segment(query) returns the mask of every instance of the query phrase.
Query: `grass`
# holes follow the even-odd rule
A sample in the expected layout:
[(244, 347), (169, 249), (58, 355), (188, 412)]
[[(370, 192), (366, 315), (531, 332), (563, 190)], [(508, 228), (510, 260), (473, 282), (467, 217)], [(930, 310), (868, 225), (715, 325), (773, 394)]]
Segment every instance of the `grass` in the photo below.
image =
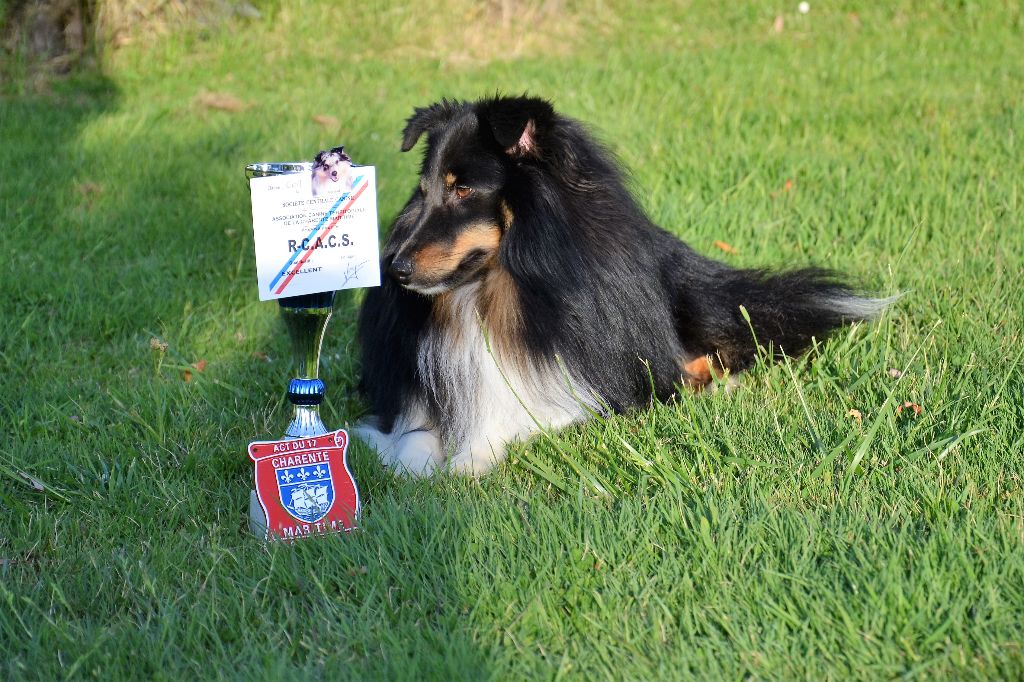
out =
[[(1024, 19), (1016, 2), (813, 4), (808, 15), (742, 2), (715, 7), (617, 3), (369, 3), (342, 10), (313, 1), (261, 5), (262, 17), (131, 44), (106, 57), (103, 72), (0, 100), (0, 657), (2, 678), (453, 678), (1018, 678), (1024, 675), (1024, 299), (1022, 295), (1024, 156)], [(635, 188), (652, 217), (701, 250), (741, 266), (821, 264), (842, 269), (871, 291), (906, 294), (880, 322), (846, 330), (803, 359), (755, 368), (737, 392), (692, 396), (519, 444), (502, 467), (479, 482), (445, 477), (420, 482), (392, 476), (358, 445), (351, 452), (365, 502), (364, 530), (353, 535), (291, 545), (262, 545), (244, 532), (251, 475), (245, 445), (283, 431), (287, 346), (274, 304), (257, 302), (245, 163), (305, 157), (336, 142), (377, 168), (383, 229), (414, 186), (418, 158), (397, 153), (400, 129), (412, 108), (446, 96), (474, 98), (497, 90), (546, 95), (561, 111), (589, 122), (631, 170)], [(359, 291), (340, 296), (323, 351), (330, 425), (359, 417), (353, 337)], [(211, 109), (201, 92), (229, 94), (241, 104)], [(322, 113), (340, 121), (329, 129), (311, 119)]]

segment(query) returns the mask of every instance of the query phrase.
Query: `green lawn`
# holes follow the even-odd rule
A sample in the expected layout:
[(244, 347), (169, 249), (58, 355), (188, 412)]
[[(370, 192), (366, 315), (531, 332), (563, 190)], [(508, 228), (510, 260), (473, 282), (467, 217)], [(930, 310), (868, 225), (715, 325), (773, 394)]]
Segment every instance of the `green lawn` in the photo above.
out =
[[(520, 678), (1021, 678), (1024, 674), (1024, 20), (1019, 2), (812, 3), (808, 14), (751, 3), (554, 3), (336, 3), (290, 1), (261, 5), (263, 18), (134, 42), (105, 57), (103, 75), (79, 76), (36, 94), (7, 83), (0, 115), (0, 678), (497, 679)], [(843, 331), (806, 359), (755, 368), (737, 392), (692, 396), (519, 444), (501, 467), (478, 482), (449, 477), (418, 481), (392, 476), (358, 445), (352, 454), (365, 505), (362, 532), (292, 545), (262, 544), (244, 531), (252, 471), (245, 445), (281, 433), (287, 421), (283, 392), (290, 370), (276, 304), (257, 301), (245, 163), (310, 157), (315, 150), (343, 142), (358, 162), (376, 164), (383, 231), (415, 184), (419, 158), (398, 153), (400, 129), (413, 107), (444, 97), (476, 98), (497, 91), (548, 96), (560, 111), (589, 122), (631, 170), (633, 186), (653, 218), (702, 251), (741, 266), (820, 264), (841, 269), (872, 292), (906, 294), (878, 323)], [(354, 331), (359, 292), (341, 295), (323, 350), (329, 426), (359, 418)], [(211, 109), (205, 92), (232, 95), (241, 105)]]

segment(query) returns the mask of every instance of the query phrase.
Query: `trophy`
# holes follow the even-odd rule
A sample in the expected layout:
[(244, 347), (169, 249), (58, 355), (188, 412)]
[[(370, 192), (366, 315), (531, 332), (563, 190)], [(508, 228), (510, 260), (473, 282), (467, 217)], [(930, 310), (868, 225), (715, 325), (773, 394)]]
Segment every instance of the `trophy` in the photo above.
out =
[[(351, 233), (330, 234), (373, 182), (373, 167), (354, 167), (358, 173), (345, 192), (317, 198), (315, 188), (309, 193), (309, 178), (315, 178), (315, 163), (252, 163), (246, 167), (246, 178), (281, 178), (281, 183), (251, 183), (258, 269), (263, 280), (270, 279), (269, 286), (261, 286), (261, 299), (276, 296), (291, 346), (296, 374), (288, 383), (287, 396), (293, 414), (281, 440), (250, 443), (249, 454), (256, 467), (256, 489), (250, 492), (249, 530), (258, 537), (290, 539), (353, 529), (359, 510), (358, 491), (346, 461), (348, 435), (344, 430), (328, 431), (319, 414), (326, 386), (319, 376), (320, 353), (326, 328), (333, 312), (335, 290), (318, 291), (326, 286), (373, 286), (373, 277), (353, 278), (353, 270), (362, 270), (370, 257), (376, 260), (376, 223), (375, 196), (348, 220)], [(365, 243), (362, 251), (355, 251), (357, 222), (372, 223), (373, 234), (358, 237)], [(261, 265), (261, 245), (275, 248), (270, 257), (278, 257), (270, 271)], [(264, 224), (274, 227), (273, 237), (261, 236)], [(302, 293), (280, 296), (289, 284)], [(259, 204), (260, 191), (273, 198)], [(372, 203), (372, 216), (366, 216), (368, 203)], [(264, 277), (263, 271), (276, 274), (275, 278)]]

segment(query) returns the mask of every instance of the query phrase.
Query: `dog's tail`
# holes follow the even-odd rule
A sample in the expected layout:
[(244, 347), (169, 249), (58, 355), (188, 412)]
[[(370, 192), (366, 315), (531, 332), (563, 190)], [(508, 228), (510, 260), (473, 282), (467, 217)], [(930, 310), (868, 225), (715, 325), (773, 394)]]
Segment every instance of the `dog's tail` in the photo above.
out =
[(775, 357), (799, 355), (809, 348), (814, 339), (822, 340), (839, 327), (847, 323), (872, 319), (899, 297), (873, 298), (858, 295), (832, 271), (810, 268), (778, 273), (755, 270), (736, 270), (717, 264), (689, 272), (685, 292), (680, 292), (681, 304), (677, 309), (680, 338), (685, 348), (695, 356), (710, 356), (725, 369), (735, 372), (748, 368), (757, 358), (759, 344)]

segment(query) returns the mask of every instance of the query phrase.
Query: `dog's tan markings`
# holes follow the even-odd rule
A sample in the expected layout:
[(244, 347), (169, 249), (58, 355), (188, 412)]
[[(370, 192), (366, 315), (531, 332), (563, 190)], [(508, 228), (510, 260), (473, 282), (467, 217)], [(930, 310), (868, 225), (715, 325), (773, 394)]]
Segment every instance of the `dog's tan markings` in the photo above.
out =
[(453, 244), (449, 245), (432, 244), (422, 248), (413, 256), (415, 276), (435, 281), (439, 281), (453, 272), (471, 252), (479, 250), (489, 254), (497, 251), (502, 231), (496, 223), (485, 222), (472, 225), (457, 236)]
[(452, 292), (443, 292), (434, 298), (432, 309), (432, 318), (435, 326), (449, 330), (449, 334), (456, 334), (458, 337), (461, 330), (461, 326), (453, 323), (455, 318), (452, 306)]
[(447, 189), (451, 189), (455, 185), (456, 181), (456, 176), (450, 171), (445, 174), (444, 179), (445, 185)]
[(725, 373), (714, 361), (711, 356), (702, 356), (682, 363), (683, 379), (688, 386), (698, 391), (702, 389), (712, 382), (713, 377), (721, 378)]
[(701, 386), (705, 385), (711, 381), (711, 370), (708, 356), (703, 356), (687, 362), (683, 366), (683, 371), (686, 382), (692, 386)]
[(484, 279), (481, 289), (479, 301), (479, 311), (488, 328), (493, 346), (497, 348), (504, 359), (514, 361), (521, 367), (528, 367), (527, 360), (519, 342), (523, 316), (515, 284), (508, 272), (497, 265), (496, 257), (491, 263), (492, 267)]
[(505, 200), (501, 198), (499, 205), (499, 209), (501, 214), (502, 224), (505, 230), (511, 229), (510, 228), (514, 219), (514, 216), (509, 206)]

